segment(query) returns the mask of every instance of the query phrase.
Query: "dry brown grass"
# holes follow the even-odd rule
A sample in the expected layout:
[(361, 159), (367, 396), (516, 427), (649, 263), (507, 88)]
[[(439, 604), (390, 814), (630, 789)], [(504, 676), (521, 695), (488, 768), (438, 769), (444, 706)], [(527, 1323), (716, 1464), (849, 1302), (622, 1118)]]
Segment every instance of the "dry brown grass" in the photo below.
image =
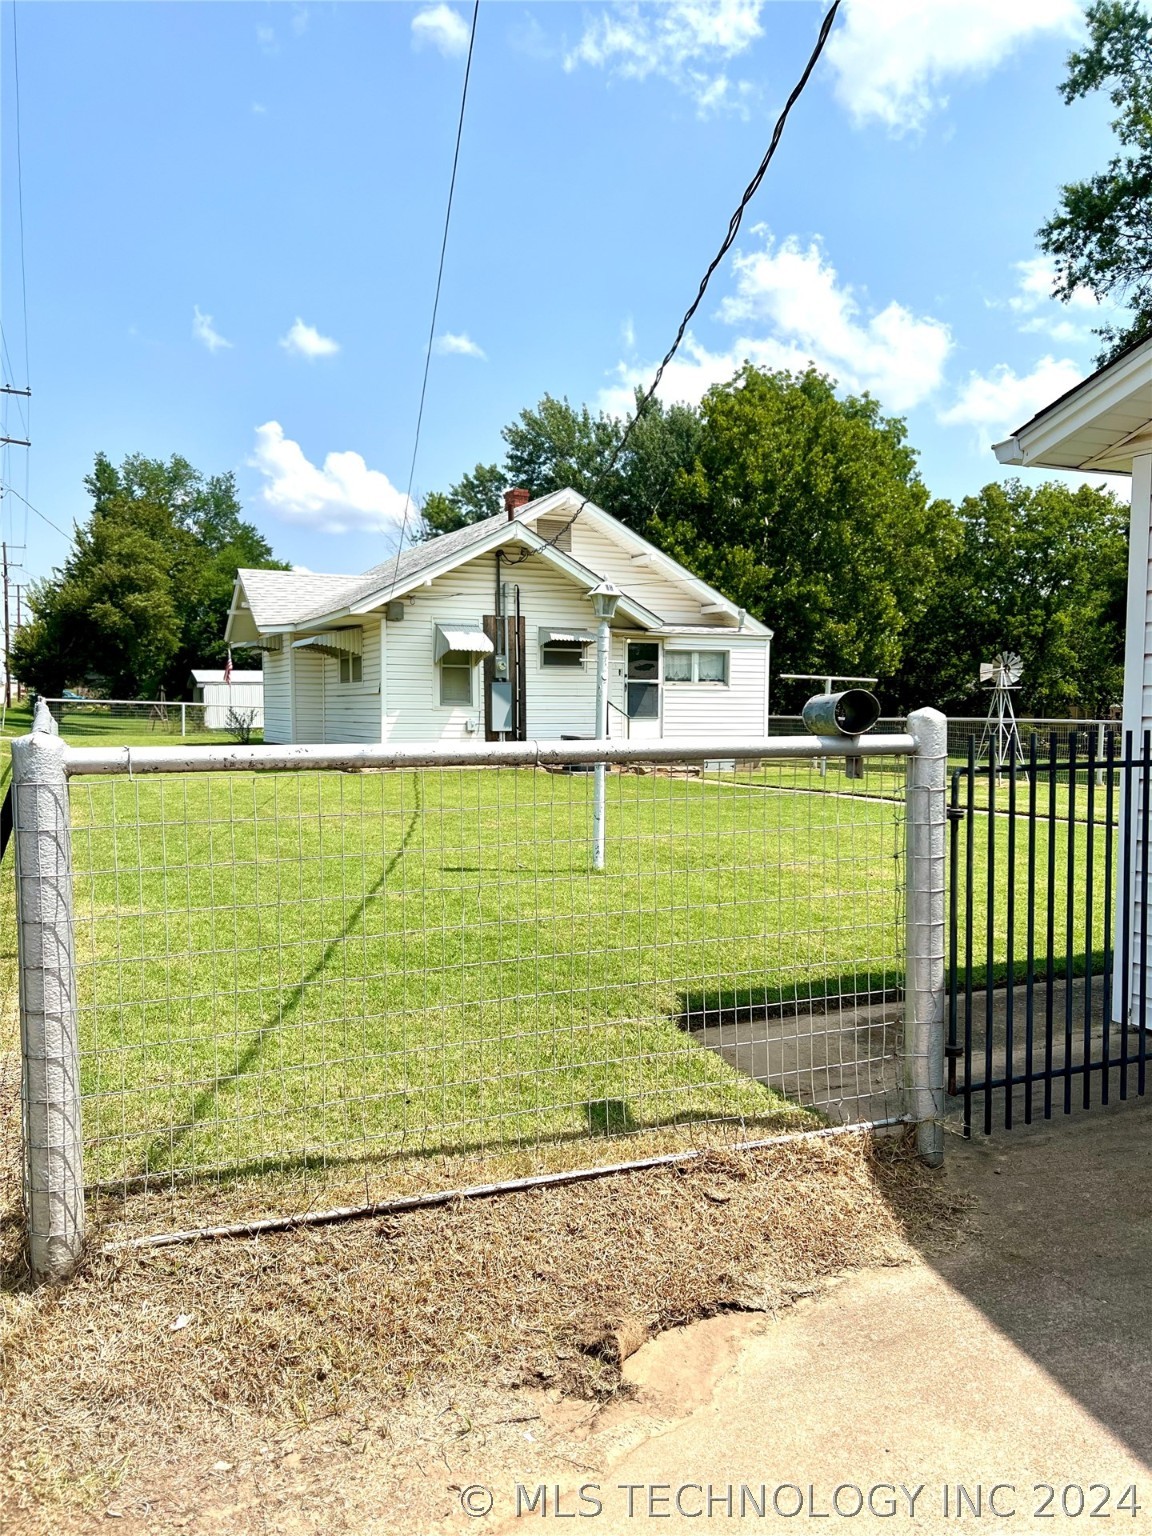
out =
[(188, 1460), (258, 1453), (259, 1445), (326, 1426), (385, 1423), (409, 1395), (437, 1383), (534, 1384), (589, 1398), (611, 1395), (620, 1381), (612, 1351), (590, 1352), (587, 1341), (630, 1321), (652, 1332), (731, 1308), (775, 1309), (839, 1270), (903, 1262), (956, 1212), (954, 1203), (901, 1145), (844, 1138), (743, 1154), (709, 1153), (695, 1163), (370, 1221), (160, 1250), (93, 1255), (68, 1287), (30, 1291), (21, 1281), (13, 1227), (7, 1228), (8, 1285), (0, 1295), (0, 1468), (13, 1528), (36, 1507), (103, 1506), (114, 1489), (155, 1489)]

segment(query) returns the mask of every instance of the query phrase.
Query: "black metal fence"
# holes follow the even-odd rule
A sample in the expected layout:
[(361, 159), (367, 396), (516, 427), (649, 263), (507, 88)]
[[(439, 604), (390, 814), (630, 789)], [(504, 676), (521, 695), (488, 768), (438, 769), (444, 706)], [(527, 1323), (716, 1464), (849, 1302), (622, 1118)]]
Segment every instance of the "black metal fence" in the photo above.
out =
[(951, 772), (948, 1015), (948, 1091), (965, 1133), (1014, 1125), (1145, 1094), (1148, 1046), (1147, 910), (1151, 751), (1147, 732), (1136, 751), (1132, 738), (1089, 734), (1083, 743), (1054, 734), (1026, 739), (1022, 758), (1005, 765), (999, 774), (977, 763), (977, 739), (967, 742), (966, 763)]

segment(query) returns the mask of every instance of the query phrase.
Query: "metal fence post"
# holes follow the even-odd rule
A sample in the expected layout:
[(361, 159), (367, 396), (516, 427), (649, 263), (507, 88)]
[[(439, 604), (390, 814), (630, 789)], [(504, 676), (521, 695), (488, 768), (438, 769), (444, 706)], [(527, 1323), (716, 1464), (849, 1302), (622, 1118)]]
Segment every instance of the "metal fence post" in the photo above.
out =
[(941, 712), (927, 707), (909, 714), (908, 730), (916, 742), (916, 750), (907, 760), (906, 798), (907, 852), (905, 1025), (904, 1032), (904, 1084), (908, 1107), (917, 1127), (917, 1148), (922, 1160), (931, 1167), (943, 1162), (943, 1118), (945, 1106), (945, 906), (947, 719)]
[(37, 1281), (66, 1279), (82, 1254), (85, 1232), (68, 785), (64, 765), (66, 747), (59, 737), (40, 732), (13, 740), (12, 749), (24, 1141), (24, 1181), (29, 1263)]

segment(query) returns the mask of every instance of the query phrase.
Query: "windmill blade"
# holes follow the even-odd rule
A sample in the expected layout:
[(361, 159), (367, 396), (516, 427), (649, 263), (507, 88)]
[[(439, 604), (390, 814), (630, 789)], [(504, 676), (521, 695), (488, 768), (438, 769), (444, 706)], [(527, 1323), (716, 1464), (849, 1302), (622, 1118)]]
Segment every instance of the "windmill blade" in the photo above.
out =
[(1004, 651), (996, 657), (996, 665), (1000, 668), (1004, 685), (1012, 686), (1019, 681), (1023, 671), (1023, 660), (1016, 652)]
[(995, 670), (993, 663), (985, 662), (980, 664), (979, 671), (979, 679), (980, 683), (987, 683), (992, 681)]

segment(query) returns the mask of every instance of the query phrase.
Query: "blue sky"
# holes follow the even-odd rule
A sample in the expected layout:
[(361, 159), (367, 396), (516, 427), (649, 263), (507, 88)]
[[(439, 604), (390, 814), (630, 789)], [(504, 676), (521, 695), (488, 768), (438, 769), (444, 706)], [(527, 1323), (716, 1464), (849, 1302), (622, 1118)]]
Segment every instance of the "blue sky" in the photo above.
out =
[[(471, 8), (443, 3), (35, 3), (16, 6), (27, 342), (20, 266), (12, 0), (0, 5), (3, 76), (3, 302), (5, 383), (32, 384), (32, 402), (5, 405), (6, 434), (32, 437), (33, 448), (5, 450), (3, 480), (65, 530), (87, 510), (82, 481), (95, 453), (182, 454), (206, 471), (235, 469), (249, 512), (281, 557), (317, 570), (363, 570), (392, 549), (408, 472)], [(931, 491), (957, 498), (997, 475), (989, 445), (1092, 367), (1094, 305), (1056, 305), (1033, 237), (1064, 182), (1100, 167), (1110, 151), (1107, 102), (1063, 106), (1056, 89), (1081, 22), (1073, 0), (845, 0), (827, 53), (794, 115), (732, 256), (716, 277), (665, 395), (693, 399), (747, 356), (771, 366), (816, 362), (906, 418)], [(482, 2), (454, 214), (415, 487), (421, 494), (500, 454), (499, 428), (545, 391), (616, 409), (664, 351), (814, 40), (824, 9), (816, 0), (669, 0), (657, 5)], [(5, 495), (1, 523), (36, 577), (61, 561), (67, 540)]]

